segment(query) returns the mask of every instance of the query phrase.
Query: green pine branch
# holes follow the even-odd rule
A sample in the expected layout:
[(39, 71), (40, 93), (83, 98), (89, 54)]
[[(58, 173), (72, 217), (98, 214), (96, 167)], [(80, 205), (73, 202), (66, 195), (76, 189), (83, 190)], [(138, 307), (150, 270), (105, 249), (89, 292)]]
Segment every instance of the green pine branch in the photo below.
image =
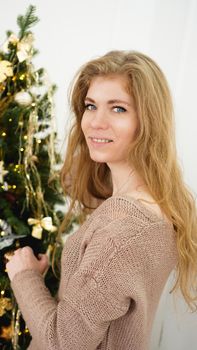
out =
[(20, 39), (22, 39), (29, 29), (39, 21), (38, 17), (36, 16), (35, 15), (36, 7), (32, 5), (30, 5), (27, 10), (26, 14), (23, 16), (24, 15), (19, 15), (17, 18), (17, 23), (20, 29), (19, 36)]

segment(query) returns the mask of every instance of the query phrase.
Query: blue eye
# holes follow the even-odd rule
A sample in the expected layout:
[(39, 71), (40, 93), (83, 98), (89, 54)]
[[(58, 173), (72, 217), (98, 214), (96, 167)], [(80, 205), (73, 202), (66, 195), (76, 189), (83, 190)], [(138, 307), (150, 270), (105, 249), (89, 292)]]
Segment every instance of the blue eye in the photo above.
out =
[(118, 106), (115, 106), (114, 109), (118, 110), (116, 112), (120, 113), (121, 112), (126, 112), (126, 109), (122, 107)]
[[(92, 110), (97, 108), (92, 104), (85, 104), (85, 109), (88, 110)], [(93, 107), (93, 108), (92, 109), (92, 107)]]

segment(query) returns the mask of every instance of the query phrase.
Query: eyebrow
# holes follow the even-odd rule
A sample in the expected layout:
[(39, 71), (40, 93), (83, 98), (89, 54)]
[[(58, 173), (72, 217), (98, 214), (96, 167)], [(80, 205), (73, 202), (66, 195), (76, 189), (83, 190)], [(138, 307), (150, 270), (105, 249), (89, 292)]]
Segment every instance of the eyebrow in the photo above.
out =
[[(106, 103), (108, 104), (121, 103), (125, 104), (129, 106), (130, 106), (132, 105), (127, 102), (122, 100), (117, 99), (113, 99), (111, 100), (110, 100)], [(88, 97), (87, 98), (86, 96), (85, 101), (89, 101), (95, 103), (95, 102), (92, 98)]]

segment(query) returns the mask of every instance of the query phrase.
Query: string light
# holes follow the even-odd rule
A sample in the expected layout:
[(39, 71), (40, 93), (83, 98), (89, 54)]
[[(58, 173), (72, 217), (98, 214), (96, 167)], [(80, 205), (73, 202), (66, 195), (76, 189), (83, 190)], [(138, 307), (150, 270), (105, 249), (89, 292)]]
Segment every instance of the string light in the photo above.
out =
[(23, 152), (24, 150), (23, 146), (21, 149), (20, 147), (20, 151)]
[(0, 86), (0, 91), (4, 91), (5, 90), (5, 86)]
[(25, 76), (25, 74), (21, 74), (19, 78), (20, 80), (24, 80)]
[(6, 136), (6, 132), (2, 132), (2, 136), (5, 137)]
[(20, 173), (20, 165), (18, 164), (16, 164), (14, 170), (15, 172)]
[(9, 122), (12, 122), (12, 118), (9, 118)]

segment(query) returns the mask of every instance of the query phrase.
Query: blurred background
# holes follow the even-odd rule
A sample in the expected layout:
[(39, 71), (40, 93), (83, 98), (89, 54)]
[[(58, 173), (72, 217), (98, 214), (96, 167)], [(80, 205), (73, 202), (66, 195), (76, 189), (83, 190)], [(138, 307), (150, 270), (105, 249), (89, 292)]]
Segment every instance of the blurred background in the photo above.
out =
[[(185, 181), (196, 197), (197, 191), (197, 158), (196, 154), (197, 144), (197, 112), (196, 93), (197, 71), (197, 0), (85, 0), (81, 1), (73, 0), (62, 0), (52, 1), (36, 0), (32, 1), (22, 0), (7, 0), (1, 3), (0, 18), (0, 46), (5, 42), (7, 29), (17, 33), (16, 17), (20, 14), (24, 14), (30, 4), (35, 5), (37, 9), (36, 14), (41, 20), (32, 30), (35, 36), (35, 47), (40, 51), (33, 61), (36, 68), (42, 67), (46, 69), (51, 82), (56, 84), (58, 89), (55, 95), (55, 110), (59, 152), (64, 156), (68, 124), (69, 110), (67, 97), (69, 85), (74, 75), (80, 66), (88, 60), (94, 58), (114, 49), (131, 50), (138, 50), (152, 57), (159, 65), (165, 74), (169, 83), (174, 102), (176, 126), (176, 135), (178, 155), (183, 171)], [(151, 350), (195, 350), (197, 346), (197, 314), (189, 312), (180, 295), (175, 300), (169, 292), (173, 284), (173, 273), (165, 286), (158, 308), (152, 335)]]

